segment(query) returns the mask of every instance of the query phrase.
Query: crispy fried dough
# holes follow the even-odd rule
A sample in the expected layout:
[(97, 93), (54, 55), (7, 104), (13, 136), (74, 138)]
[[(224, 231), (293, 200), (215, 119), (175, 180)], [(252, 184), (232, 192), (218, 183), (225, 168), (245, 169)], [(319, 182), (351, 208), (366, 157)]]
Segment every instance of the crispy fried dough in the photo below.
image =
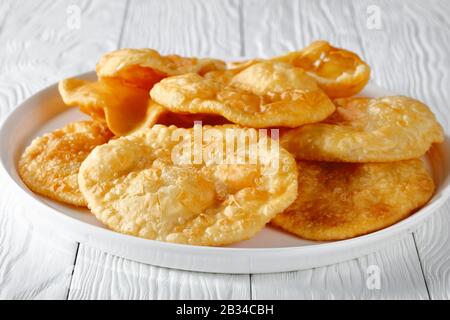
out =
[(64, 103), (70, 106), (78, 106), (81, 111), (89, 115), (94, 119), (98, 121), (104, 121), (112, 132), (118, 136), (129, 134), (141, 126), (146, 120), (147, 107), (150, 99), (149, 98), (148, 91), (140, 88), (127, 86), (117, 80), (112, 79), (90, 82), (78, 79), (70, 78), (60, 81), (58, 88)]
[(426, 105), (411, 98), (400, 96), (392, 96), (381, 98), (349, 98), (335, 100), (337, 111), (322, 123), (309, 124), (286, 132), (281, 139), (281, 144), (298, 159), (307, 160), (347, 162), (381, 162), (402, 160), (416, 158), (424, 155), (433, 143), (443, 142), (443, 131), (434, 115)]
[(207, 73), (204, 77), (225, 83), (228, 83), (236, 74), (253, 65), (260, 62), (281, 62), (288, 63), (295, 67), (303, 69), (310, 77), (314, 79), (330, 98), (339, 98), (348, 97), (354, 95), (362, 90), (368, 82), (370, 78), (370, 67), (359, 56), (352, 52), (344, 49), (334, 47), (325, 41), (316, 41), (301, 50), (290, 52), (284, 55), (266, 59), (253, 59), (231, 63), (229, 69), (223, 70), (218, 70)]
[[(224, 245), (250, 238), (260, 230), (278, 213), (287, 208), (297, 196), (297, 173), (295, 159), (286, 151), (280, 148), (279, 157), (279, 166), (274, 166), (277, 157), (263, 147), (258, 154), (258, 162), (254, 164), (225, 164), (218, 162), (205, 161), (195, 164), (175, 162), (182, 158), (178, 152), (186, 147), (196, 148), (192, 139), (193, 129), (184, 129), (155, 125), (154, 127), (114, 140), (94, 150), (82, 164), (79, 175), (79, 182), (81, 190), (88, 202), (88, 206), (97, 218), (113, 230), (123, 233), (150, 239), (196, 245)], [(214, 133), (224, 136), (227, 129), (236, 130), (249, 134), (257, 134), (255, 129), (239, 129), (235, 126), (218, 126), (214, 127), (203, 127), (202, 136)], [(221, 148), (211, 151), (211, 143), (203, 143), (200, 148), (201, 152), (216, 155)], [(261, 136), (249, 145), (261, 146), (264, 140)], [(190, 135), (188, 140), (179, 138)], [(233, 155), (238, 149), (234, 148)]]
[(206, 78), (194, 73), (166, 78), (154, 86), (150, 93), (152, 99), (170, 111), (177, 113), (204, 113), (220, 115), (232, 122), (240, 125), (257, 128), (273, 127), (275, 126), (294, 127), (307, 123), (311, 123), (323, 120), (335, 110), (335, 106), (313, 80), (308, 77), (305, 72), (286, 63), (261, 62), (251, 66), (234, 76), (228, 84)]
[(100, 79), (107, 78), (116, 78), (122, 80), (126, 85), (137, 86), (149, 90), (155, 83), (168, 76), (177, 75), (194, 72), (202, 75), (210, 71), (225, 69), (226, 65), (223, 61), (216, 59), (202, 58), (189, 58), (176, 55), (169, 55), (165, 56), (152, 49), (120, 49), (106, 54), (101, 58), (96, 67), (97, 74)]
[(298, 168), (299, 196), (291, 206), (272, 220), (272, 224), (306, 239), (315, 240), (338, 240), (350, 238), (369, 233), (389, 226), (409, 216), (413, 211), (427, 203), (434, 191), (434, 183), (420, 160), (415, 159), (403, 161), (386, 163), (368, 163), (364, 164), (342, 163), (312, 162), (298, 161)]
[(349, 97), (361, 91), (370, 79), (370, 67), (353, 52), (343, 49), (334, 47), (325, 41), (315, 41), (305, 48), (299, 51), (291, 52), (285, 55), (273, 58), (271, 60), (289, 63), (306, 71), (308, 75), (315, 79), (321, 88), (332, 98)]
[(112, 134), (105, 125), (90, 121), (82, 121), (69, 124), (61, 129), (56, 130), (37, 138), (27, 147), (19, 161), (18, 167), (20, 175), (25, 184), (33, 191), (40, 194), (55, 200), (78, 206), (86, 206), (86, 202), (79, 189), (78, 184), (78, 172), (81, 164), (91, 151), (96, 146), (106, 143), (112, 136)]

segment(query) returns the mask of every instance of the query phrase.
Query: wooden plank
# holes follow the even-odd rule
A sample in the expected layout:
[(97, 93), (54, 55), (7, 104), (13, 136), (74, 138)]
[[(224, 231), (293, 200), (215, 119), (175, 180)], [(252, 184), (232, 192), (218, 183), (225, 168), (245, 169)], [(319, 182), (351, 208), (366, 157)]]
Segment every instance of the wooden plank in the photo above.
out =
[[(450, 92), (446, 83), (450, 82), (450, 75), (444, 71), (449, 69), (450, 63), (446, 53), (450, 48), (450, 22), (442, 15), (450, 10), (450, 3), (446, 1), (433, 1), (425, 2), (418, 0), (405, 2), (401, 1), (371, 0), (365, 0), (354, 3), (355, 21), (358, 31), (361, 35), (361, 41), (365, 50), (365, 57), (372, 68), (374, 82), (397, 94), (408, 95), (421, 100), (428, 104), (438, 116), (440, 122), (446, 127), (450, 123), (448, 102), (450, 98)], [(380, 13), (381, 25), (380, 29), (367, 29), (367, 9), (371, 6), (375, 6)]]
[[(124, 10), (125, 1), (114, 2), (105, 0), (89, 1), (16, 1), (8, 0), (0, 2), (0, 41), (2, 48), (0, 52), (0, 121), (11, 110), (27, 97), (46, 86), (66, 76), (93, 69), (96, 61), (103, 52), (116, 48)], [(5, 186), (0, 194), (0, 298), (32, 299), (65, 299), (67, 295), (73, 267), (77, 245), (75, 241), (65, 239), (62, 231), (55, 230), (53, 226), (39, 225), (38, 213), (33, 208), (25, 207), (15, 194)], [(77, 13), (79, 9), (80, 24), (78, 29), (77, 21), (71, 20)], [(6, 177), (0, 176), (0, 185), (6, 186)]]
[(81, 244), (79, 250), (76, 266), (72, 282), (69, 299), (201, 299), (249, 299), (249, 280), (248, 275), (230, 275), (192, 272), (156, 267), (131, 261), (108, 254)]
[[(121, 47), (152, 47), (163, 53), (176, 53), (186, 55), (223, 57), (238, 56), (240, 52), (239, 7), (237, 1), (200, 0), (190, 1), (131, 1), (127, 9), (126, 18), (122, 34)], [(70, 292), (70, 299), (92, 298), (97, 299), (109, 298), (158, 299), (162, 298), (175, 299), (245, 299), (250, 297), (249, 275), (224, 275), (188, 272), (172, 270), (136, 263), (96, 251), (81, 245)]]
[[(303, 271), (252, 276), (252, 290), (254, 299), (428, 299), (428, 296), (413, 242), (409, 236), (404, 239), (391, 244), (385, 249), (378, 252), (355, 260), (326, 267)], [(375, 278), (379, 273), (379, 288)]]
[(196, 56), (233, 57), (239, 56), (241, 51), (241, 42), (239, 24), (239, 2), (234, 0), (197, 0), (183, 1), (171, 0), (165, 1), (152, 0), (148, 1), (131, 1), (127, 14), (121, 46), (126, 47), (151, 47), (165, 54), (173, 53)]
[[(0, 199), (0, 299), (62, 299), (66, 297), (71, 277), (76, 247), (76, 242), (64, 238), (54, 229), (40, 225), (36, 218), (32, 219), (31, 214), (30, 209), (24, 206), (22, 200), (8, 188), (2, 188)], [(7, 185), (5, 179), (2, 175), (0, 182), (2, 186)]]
[[(94, 69), (98, 58), (105, 52), (117, 48), (124, 8), (125, 0), (111, 2), (103, 0), (91, 1), (27, 1), (23, 3), (8, 0), (9, 6), (2, 4), (7, 8), (8, 12), (4, 14), (5, 18), (1, 20), (0, 39), (2, 46), (0, 53), (0, 117), (18, 104), (26, 97), (48, 85), (68, 76)], [(76, 14), (79, 9), (79, 29), (76, 23), (72, 23)]]
[[(327, 298), (389, 297), (396, 298), (428, 298), (425, 283), (422, 275), (413, 237), (410, 235), (405, 238), (400, 246), (370, 256), (366, 258), (351, 261), (334, 266), (283, 275), (252, 275), (253, 298), (316, 298), (320, 297)], [(353, 1), (346, 0), (334, 1), (299, 1), (279, 2), (271, 0), (257, 1), (244, 1), (244, 22), (246, 55), (250, 57), (255, 56), (270, 56), (301, 48), (314, 40), (325, 39), (336, 45), (355, 51), (364, 58), (373, 58), (380, 51), (370, 52), (374, 48), (362, 41), (360, 24), (367, 21), (357, 17), (366, 18), (366, 8), (360, 7), (356, 13)], [(386, 274), (383, 286), (386, 290), (366, 292), (364, 282), (364, 267), (369, 263), (380, 266)], [(390, 68), (371, 61), (374, 68)], [(280, 280), (279, 291), (274, 292), (273, 287)], [(404, 288), (410, 288), (411, 292), (404, 292)], [(267, 21), (271, 22), (267, 33)], [(294, 285), (288, 284), (294, 279)]]
[[(375, 81), (382, 86), (387, 88), (396, 93), (408, 95), (422, 100), (429, 105), (436, 114), (443, 127), (447, 130), (450, 123), (449, 110), (450, 92), (448, 88), (450, 76), (446, 70), (450, 70), (450, 61), (447, 54), (450, 50), (450, 25), (446, 13), (450, 12), (450, 2), (437, 0), (425, 2), (416, 0), (407, 2), (395, 1), (376, 1), (368, 0), (355, 2), (355, 17), (359, 17), (357, 24), (365, 48), (368, 61), (374, 68)], [(432, 299), (448, 299), (450, 295), (450, 248), (445, 244), (449, 242), (450, 224), (449, 212), (450, 204), (446, 203), (424, 227), (415, 232), (415, 238), (425, 278)], [(367, 29), (364, 12), (369, 5), (375, 5), (380, 9), (382, 25), (380, 29)]]
[(353, 23), (353, 12), (350, 0), (342, 1), (300, 1), (252, 0), (243, 2), (244, 6), (243, 10), (245, 37), (245, 55), (251, 57), (261, 57), (279, 55), (294, 50), (299, 50), (315, 40), (326, 40), (336, 45), (341, 46), (362, 54), (358, 33)]
[(435, 214), (435, 217), (415, 232), (415, 237), (426, 281), (431, 299), (441, 299), (446, 300), (450, 299), (450, 249), (448, 244), (450, 243), (450, 204), (448, 201), (441, 210)]

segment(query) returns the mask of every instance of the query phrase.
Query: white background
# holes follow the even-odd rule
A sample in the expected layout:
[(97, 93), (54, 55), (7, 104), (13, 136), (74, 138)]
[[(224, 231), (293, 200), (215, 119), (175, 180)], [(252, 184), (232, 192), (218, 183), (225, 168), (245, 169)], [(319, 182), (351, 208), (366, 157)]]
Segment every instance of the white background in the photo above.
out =
[[(450, 1), (442, 0), (426, 1), (374, 0), (354, 1), (196, 0), (142, 1), (136, 0), (110, 1), (106, 0), (84, 1), (0, 0), (0, 119), (27, 97), (59, 79), (91, 70), (102, 53), (122, 47), (152, 47), (163, 53), (218, 57), (269, 56), (301, 48), (313, 40), (324, 39), (359, 53), (372, 67), (373, 82), (391, 91), (420, 99), (431, 106), (446, 129), (449, 124), (450, 78)], [(391, 243), (382, 251), (344, 263), (305, 271), (262, 275), (218, 275), (172, 270), (141, 264), (110, 255), (66, 238), (63, 230), (56, 230), (38, 221), (17, 196), (5, 187), (5, 177), (0, 176), (0, 298), (93, 299), (115, 298), (150, 299), (160, 298), (205, 299), (238, 299), (391, 298), (450, 299), (450, 203), (446, 204), (432, 219), (418, 230), (399, 241)], [(367, 268), (374, 264), (380, 269), (381, 285), (380, 290), (369, 290), (366, 285)], [(373, 15), (378, 13), (382, 24), (374, 25)], [(79, 24), (76, 15), (80, 11)]]

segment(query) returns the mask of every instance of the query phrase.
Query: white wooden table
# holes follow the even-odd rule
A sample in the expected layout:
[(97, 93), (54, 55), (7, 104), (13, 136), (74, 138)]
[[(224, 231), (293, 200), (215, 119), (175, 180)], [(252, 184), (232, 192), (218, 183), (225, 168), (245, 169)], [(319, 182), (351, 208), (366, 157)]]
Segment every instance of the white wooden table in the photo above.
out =
[[(33, 93), (62, 78), (93, 69), (95, 63), (102, 53), (122, 47), (152, 47), (164, 53), (175, 53), (187, 55), (228, 57), (273, 55), (300, 48), (316, 39), (325, 39), (358, 53), (373, 67), (373, 82), (396, 93), (409, 95), (424, 101), (433, 107), (444, 127), (449, 126), (450, 98), (450, 1), (401, 1), (375, 0), (353, 1), (197, 0), (141, 1), (137, 0), (109, 1), (0, 0), (0, 118), (4, 118), (8, 112)], [(0, 298), (91, 299), (165, 299), (247, 299), (380, 298), (450, 299), (450, 203), (446, 204), (435, 216), (418, 230), (398, 241), (388, 244), (384, 250), (344, 263), (305, 271), (260, 275), (231, 275), (209, 274), (173, 270), (137, 263), (116, 257), (66, 238), (63, 230), (57, 230), (40, 222), (5, 185), (5, 177), (0, 175)], [(381, 285), (380, 290), (371, 290), (366, 286), (368, 265), (380, 267)]]

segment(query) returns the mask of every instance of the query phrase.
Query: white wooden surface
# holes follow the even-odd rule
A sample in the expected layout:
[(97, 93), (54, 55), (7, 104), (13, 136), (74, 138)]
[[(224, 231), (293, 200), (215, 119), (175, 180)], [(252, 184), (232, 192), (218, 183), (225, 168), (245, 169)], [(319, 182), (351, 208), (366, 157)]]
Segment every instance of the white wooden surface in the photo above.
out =
[[(67, 9), (72, 2), (52, 1), (9, 1), (1, 0), (0, 8), (0, 120), (4, 118), (8, 112), (28, 96), (63, 77), (92, 69), (92, 63), (106, 50), (111, 50), (117, 47), (121, 25), (111, 24), (111, 19), (122, 22), (125, 2), (98, 1), (92, 2), (88, 1), (78, 2), (83, 17), (82, 28), (76, 30), (67, 28)], [(63, 299), (67, 297), (78, 244), (63, 237), (63, 230), (51, 230), (31, 219), (32, 215), (25, 216), (26, 209), (21, 205), (20, 200), (5, 187), (4, 177), (0, 176), (0, 298), (44, 298)]]
[[(195, 0), (143, 1), (137, 0), (109, 1), (105, 0), (83, 1), (1, 0), (0, 5), (0, 119), (30, 94), (61, 78), (92, 69), (97, 59), (103, 52), (120, 47), (153, 47), (162, 52), (204, 56), (268, 56), (299, 48), (316, 39), (325, 39), (360, 53), (373, 68), (374, 82), (395, 92), (410, 95), (423, 100), (432, 106), (444, 126), (449, 126), (450, 40), (450, 2), (445, 0), (421, 1), (366, 0), (362, 1)], [(258, 275), (223, 275), (178, 271), (141, 264), (110, 255), (64, 238), (64, 230), (55, 230), (41, 223), (21, 205), (20, 200), (4, 187), (4, 177), (0, 178), (0, 298), (75, 299), (166, 299), (309, 299), (313, 298), (374, 299), (450, 299), (450, 204), (446, 204), (435, 217), (415, 232), (377, 252), (355, 260), (323, 268), (278, 274)], [(367, 286), (370, 267), (380, 270), (380, 288), (371, 290)], [(372, 10), (380, 12), (381, 27), (373, 29), (366, 24)], [(80, 28), (74, 28), (70, 21), (75, 5), (80, 11)]]

